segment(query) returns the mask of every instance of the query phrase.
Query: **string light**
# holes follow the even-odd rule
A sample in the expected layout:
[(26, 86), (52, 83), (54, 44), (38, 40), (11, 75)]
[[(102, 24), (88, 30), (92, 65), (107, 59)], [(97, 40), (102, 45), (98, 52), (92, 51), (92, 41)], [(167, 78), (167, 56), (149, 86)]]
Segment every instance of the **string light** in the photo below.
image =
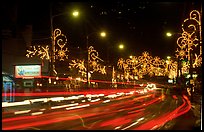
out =
[[(93, 73), (94, 72), (98, 72), (102, 74), (106, 74), (106, 66), (102, 66), (98, 63), (101, 61), (103, 61), (102, 59), (98, 57), (99, 54), (98, 53), (94, 48), (93, 46), (90, 46), (88, 50), (89, 58), (90, 58), (89, 61), (89, 65), (90, 69), (89, 71)], [(69, 63), (70, 67), (68, 68), (74, 67), (80, 70), (77, 72), (79, 72), (83, 74), (83, 75), (86, 74), (87, 68), (85, 67), (84, 60), (82, 60), (76, 59), (78, 60), (71, 60), (71, 63)]]
[(137, 56), (139, 57), (133, 56), (125, 61), (123, 58), (121, 58), (119, 59), (117, 65), (119, 69), (123, 69), (124, 71), (125, 80), (126, 79), (133, 79), (133, 75), (137, 75), (140, 78), (144, 77), (142, 76), (149, 74), (147, 75), (154, 76), (152, 75), (159, 76), (164, 76), (165, 74), (165, 65), (166, 65), (165, 61), (161, 59), (157, 56), (153, 58), (154, 57), (150, 56), (148, 52), (146, 51), (142, 53), (142, 56)]
[[(188, 60), (190, 60), (190, 54), (192, 54), (193, 66), (194, 68), (200, 66), (201, 66), (202, 62), (202, 44), (201, 27), (201, 15), (199, 11), (195, 10), (194, 10), (190, 12), (189, 18), (185, 19), (183, 24), (182, 25), (182, 32), (183, 30), (182, 36), (177, 39), (177, 43), (178, 47), (176, 51), (176, 57), (180, 59), (180, 60), (184, 60), (185, 58)], [(196, 54), (196, 48), (199, 48), (199, 55)], [(190, 68), (189, 66), (185, 66), (187, 65), (191, 65), (189, 64), (188, 63), (183, 66)], [(193, 50), (193, 54), (192, 52)]]
[[(66, 52), (69, 52), (67, 47), (66, 49), (65, 47), (67, 43), (67, 37), (63, 34), (62, 34), (60, 29), (55, 29), (54, 32), (54, 46), (56, 50), (54, 50), (54, 59), (56, 56), (56, 59), (59, 59), (60, 61), (64, 61), (64, 58), (68, 59), (68, 54), (67, 56)], [(58, 54), (55, 55), (55, 53), (56, 53)], [(55, 58), (54, 60), (55, 63)]]
[(106, 74), (106, 69), (105, 71), (106, 67), (107, 66), (102, 66), (97, 62), (102, 61), (103, 63), (103, 60), (102, 59), (98, 57), (98, 53), (94, 48), (93, 46), (90, 46), (88, 50), (90, 59), (89, 60), (90, 68), (94, 69), (92, 71), (94, 72), (98, 72), (104, 74)]
[[(54, 47), (55, 47), (53, 52), (54, 52), (54, 61), (55, 63), (55, 59), (59, 59), (61, 61), (65, 61), (63, 60), (68, 59), (68, 54), (67, 56), (66, 52), (69, 52), (67, 47), (66, 49), (65, 47), (67, 43), (67, 39), (65, 35), (61, 33), (61, 30), (59, 29), (55, 29), (54, 32)], [(45, 59), (51, 61), (51, 57), (49, 47), (48, 45), (44, 46), (39, 45), (37, 46), (30, 46), (29, 50), (27, 50), (28, 53), (26, 55), (28, 58), (36, 56), (38, 56), (42, 59)], [(55, 55), (55, 53), (56, 53), (58, 54)]]
[(28, 58), (36, 56), (38, 56), (42, 59), (46, 58), (44, 59), (49, 60), (50, 60), (49, 49), (48, 45), (47, 45), (44, 47), (39, 45), (37, 46), (30, 46), (30, 49), (26, 51), (28, 52), (26, 55)]
[(79, 59), (75, 60), (71, 60), (71, 63), (68, 64), (72, 67), (69, 68), (74, 67), (79, 69), (79, 73), (82, 73), (83, 76), (86, 70), (86, 68), (84, 64), (84, 60), (80, 60)]

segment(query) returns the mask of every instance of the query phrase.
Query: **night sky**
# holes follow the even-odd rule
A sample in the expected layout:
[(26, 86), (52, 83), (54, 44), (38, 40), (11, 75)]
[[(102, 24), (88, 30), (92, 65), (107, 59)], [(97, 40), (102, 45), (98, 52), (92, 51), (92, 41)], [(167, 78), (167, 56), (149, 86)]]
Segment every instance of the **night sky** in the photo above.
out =
[[(106, 59), (107, 55), (112, 58), (115, 57), (124, 57), (126, 58), (130, 55), (134, 55), (138, 56), (142, 54), (142, 52), (147, 51), (153, 56), (157, 56), (164, 58), (169, 55), (173, 55), (176, 48), (176, 42), (177, 36), (173, 36), (172, 38), (167, 38), (164, 34), (168, 31), (176, 33), (182, 32), (181, 27), (183, 20), (189, 17), (189, 12), (193, 9), (200, 10), (200, 2), (184, 1), (179, 2), (173, 1), (157, 1), (159, 2), (140, 0), (132, 0), (120, 1), (116, 0), (108, 1), (89, 1), (81, 2), (59, 1), (29, 0), (27, 1), (16, 1), (13, 3), (17, 5), (18, 15), (18, 25), (23, 26), (27, 24), (32, 24), (33, 28), (33, 40), (45, 40), (50, 38), (50, 5), (52, 5), (52, 15), (55, 15), (66, 12), (72, 12), (73, 9), (77, 9), (80, 13), (79, 18), (74, 18), (69, 14), (57, 16), (53, 20), (53, 27), (61, 29), (63, 34), (67, 35), (68, 41), (68, 46), (73, 48), (78, 47), (82, 50), (86, 50), (86, 34), (97, 32), (103, 30), (107, 32), (107, 37), (103, 39), (98, 37), (96, 33), (89, 37), (90, 46), (92, 44), (99, 53), (99, 55), (102, 59)], [(117, 47), (116, 47), (119, 42), (123, 42), (126, 48), (122, 51), (118, 51)]]

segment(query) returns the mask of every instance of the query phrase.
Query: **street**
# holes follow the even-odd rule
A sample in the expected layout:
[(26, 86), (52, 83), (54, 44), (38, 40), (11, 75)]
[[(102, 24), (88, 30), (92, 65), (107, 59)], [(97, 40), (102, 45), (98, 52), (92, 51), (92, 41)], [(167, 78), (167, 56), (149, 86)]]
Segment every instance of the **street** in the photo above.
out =
[[(58, 101), (55, 96), (55, 101), (50, 101), (55, 103), (48, 104), (44, 103), (36, 102), (36, 106), (29, 111), (25, 112), (27, 110), (20, 110), (24, 111), (9, 117), (10, 112), (3, 112), (2, 127), (3, 130), (70, 130), (117, 130), (115, 129), (124, 130), (155, 130), (159, 129), (163, 126), (168, 122), (171, 121), (168, 127), (175, 123), (172, 120), (184, 114), (190, 110), (191, 106), (189, 99), (184, 95), (176, 95), (166, 94), (165, 89), (157, 89), (150, 90), (140, 89), (129, 89), (129, 92), (123, 92), (117, 89), (117, 92), (113, 93), (113, 89), (109, 94), (106, 90), (106, 94), (101, 93), (95, 94), (78, 95), (70, 96), (63, 100), (58, 97)], [(104, 92), (104, 90), (100, 92)]]

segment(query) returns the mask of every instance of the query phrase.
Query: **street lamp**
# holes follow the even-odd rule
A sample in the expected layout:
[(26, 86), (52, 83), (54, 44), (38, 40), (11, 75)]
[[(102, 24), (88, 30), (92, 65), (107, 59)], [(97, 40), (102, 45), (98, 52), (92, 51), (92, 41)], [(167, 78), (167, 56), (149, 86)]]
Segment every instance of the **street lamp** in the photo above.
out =
[(172, 33), (168, 32), (167, 31), (166, 36), (171, 37), (172, 35)]
[(124, 45), (123, 44), (119, 44), (119, 49), (124, 49)]
[[(87, 35), (86, 36), (86, 41), (87, 55), (87, 77), (86, 75), (87, 79), (87, 88), (89, 88), (89, 64), (90, 58), (89, 45), (89, 36), (90, 36), (96, 33), (97, 32), (93, 32)], [(100, 36), (102, 37), (106, 37), (106, 33), (103, 31), (104, 32), (100, 32)]]
[(78, 11), (75, 11), (71, 14), (75, 17), (78, 17), (79, 13)]
[[(52, 14), (52, 6), (51, 4), (50, 11), (50, 24), (51, 24), (50, 26), (51, 30), (50, 28), (51, 34), (51, 56), (50, 71), (50, 76), (53, 76), (57, 74), (56, 70), (55, 69), (55, 49), (54, 36), (53, 21), (54, 18), (58, 16), (62, 16), (63, 15), (68, 14), (68, 12), (64, 12), (59, 14), (53, 15)], [(75, 10), (75, 12), (74, 10), (72, 14), (75, 18), (76, 17), (79, 15), (79, 12)]]
[[(200, 66), (199, 64), (195, 64), (200, 61), (199, 57), (197, 57), (202, 55), (202, 46), (201, 25), (201, 14), (200, 12), (196, 10), (192, 10), (189, 15), (189, 18), (185, 19), (182, 25), (182, 32), (181, 36), (177, 39), (177, 45), (178, 47), (176, 51), (177, 53), (176, 55), (178, 59), (178, 61), (181, 60), (187, 59), (190, 63), (188, 70), (189, 69), (190, 78), (189, 79), (190, 83), (189, 86), (191, 90), (191, 102), (193, 99), (193, 78), (192, 80), (193, 69), (196, 66)], [(198, 46), (200, 50), (199, 51), (199, 55), (196, 54), (196, 50)], [(201, 60), (201, 62), (200, 65), (202, 62)], [(194, 55), (193, 53), (194, 51)], [(194, 64), (193, 63), (194, 60)], [(192, 66), (194, 65), (194, 67)]]
[[(180, 75), (182, 74), (181, 70), (181, 66), (180, 57), (177, 57), (176, 61), (177, 59), (177, 71), (176, 82), (178, 85)], [(166, 32), (166, 36), (169, 37), (171, 37), (176, 35), (180, 35), (183, 33), (177, 33), (173, 32), (175, 33), (170, 32)], [(172, 58), (169, 56), (166, 58), (168, 59)], [(174, 57), (172, 55), (173, 59)]]

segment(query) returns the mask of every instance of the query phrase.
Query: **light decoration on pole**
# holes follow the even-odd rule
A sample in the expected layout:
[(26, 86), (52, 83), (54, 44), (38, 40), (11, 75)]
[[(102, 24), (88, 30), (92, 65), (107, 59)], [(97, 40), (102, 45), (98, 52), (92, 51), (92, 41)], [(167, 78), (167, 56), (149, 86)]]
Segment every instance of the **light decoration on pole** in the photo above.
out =
[[(182, 25), (182, 36), (177, 39), (177, 43), (178, 47), (176, 53), (176, 55), (180, 61), (181, 60), (187, 59), (187, 62), (190, 62), (188, 63), (183, 63), (183, 67), (181, 68), (182, 74), (183, 72), (182, 70), (189, 70), (186, 72), (188, 72), (190, 76), (189, 79), (190, 85), (189, 85), (191, 93), (191, 101), (193, 101), (193, 82), (194, 84), (193, 77), (193, 68), (201, 66), (202, 62), (202, 48), (201, 23), (201, 16), (200, 12), (196, 10), (192, 10), (190, 13), (189, 18), (185, 19), (183, 24)], [(187, 55), (186, 53), (187, 51)]]
[[(53, 51), (49, 49), (49, 46), (48, 45), (44, 46), (39, 45), (37, 46), (30, 46), (30, 49), (26, 51), (29, 52), (26, 55), (28, 58), (36, 56), (38, 56), (42, 59), (44, 59), (45, 57), (45, 59), (50, 61), (51, 63), (52, 59), (52, 53), (53, 55), (53, 62), (55, 62), (56, 59), (59, 59), (59, 61), (65, 61), (63, 60), (68, 59), (68, 55), (65, 53), (69, 51), (67, 50), (69, 49), (65, 48), (65, 46), (67, 43), (67, 39), (65, 35), (63, 34), (61, 34), (61, 30), (59, 29), (55, 29), (53, 35), (54, 33), (53, 38)], [(53, 63), (53, 67), (55, 72), (56, 72), (54, 63)], [(55, 56), (56, 51), (57, 53)]]
[(67, 52), (69, 52), (67, 47), (66, 49), (65, 47), (67, 43), (67, 37), (63, 34), (62, 34), (60, 29), (55, 29), (53, 33), (52, 42), (52, 48), (49, 48), (49, 45), (43, 46), (40, 45), (36, 46), (30, 46), (30, 47), (27, 51), (26, 57), (27, 56), (29, 58), (31, 57), (38, 56), (42, 59), (50, 60), (49, 61), (51, 66), (51, 70), (49, 71), (53, 71), (56, 75), (57, 73), (57, 71), (55, 69), (55, 60), (58, 59), (59, 61), (63, 61), (68, 58)]
[[(61, 61), (64, 61), (64, 59), (68, 59), (68, 54), (67, 56), (66, 52), (69, 52), (67, 47), (66, 49), (65, 46), (67, 43), (67, 37), (63, 34), (62, 34), (60, 29), (55, 29), (54, 32), (54, 46), (56, 50), (54, 51), (54, 63), (55, 61), (55, 57)], [(58, 54), (55, 55), (55, 53), (56, 53)]]
[(119, 69), (123, 69), (124, 71), (124, 75), (127, 80), (127, 75), (129, 79), (133, 78), (133, 75), (137, 75), (139, 79), (140, 78), (143, 78), (144, 75), (148, 75), (153, 76), (153, 75), (158, 76), (164, 76), (165, 74), (165, 61), (156, 56), (156, 57), (152, 58), (154, 57), (150, 56), (148, 52), (146, 51), (141, 54), (143, 55), (138, 57), (134, 56), (133, 56), (129, 59), (125, 60), (122, 58), (119, 59), (117, 64)]
[[(65, 48), (65, 46), (67, 43), (67, 39), (65, 35), (63, 34), (61, 34), (61, 30), (59, 29), (55, 29), (54, 32), (54, 48), (55, 46), (54, 54), (54, 63), (57, 58), (60, 61), (65, 61), (63, 60), (68, 59), (68, 55), (65, 53), (68, 52), (68, 48)], [(30, 47), (27, 51), (28, 53), (26, 55), (28, 58), (36, 56), (38, 56), (42, 59), (45, 59), (51, 61), (51, 50), (50, 52), (49, 47), (48, 45), (44, 46), (39, 45), (37, 46), (30, 46)], [(56, 53), (58, 54), (55, 55), (55, 53)]]
[[(201, 27), (201, 15), (198, 10), (194, 10), (190, 12), (190, 17), (184, 20), (184, 22), (182, 25), (182, 36), (177, 39), (177, 43), (178, 47), (176, 51), (176, 56), (181, 60), (187, 59), (189, 61), (193, 61), (192, 63), (193, 68), (200, 66), (201, 66), (202, 62), (202, 44)], [(186, 64), (182, 64), (186, 67), (188, 67), (184, 65), (189, 65), (189, 63), (184, 63)], [(200, 52), (197, 55), (196, 51)], [(199, 47), (197, 50), (195, 49), (198, 47)]]
[(98, 72), (102, 74), (106, 74), (106, 69), (105, 71), (106, 67), (107, 66), (102, 66), (99, 64), (97, 63), (100, 61), (104, 62), (103, 61), (102, 59), (98, 57), (98, 53), (94, 48), (93, 46), (90, 46), (88, 50), (89, 58), (90, 58), (88, 63), (89, 63), (90, 68), (92, 68), (92, 72)]
[[(98, 52), (93, 48), (95, 47), (91, 46), (88, 48), (89, 62), (88, 61), (89, 65), (89, 72), (98, 72), (102, 74), (106, 74), (106, 66), (102, 66), (98, 63), (101, 61), (103, 62), (103, 60), (97, 56), (99, 55)], [(80, 60), (79, 59), (75, 60), (71, 60), (71, 63), (68, 64), (70, 65), (69, 68), (70, 68), (74, 67), (80, 70), (77, 71), (83, 75), (81, 76), (85, 75), (87, 76), (86, 73), (87, 69), (84, 63), (84, 60)]]

